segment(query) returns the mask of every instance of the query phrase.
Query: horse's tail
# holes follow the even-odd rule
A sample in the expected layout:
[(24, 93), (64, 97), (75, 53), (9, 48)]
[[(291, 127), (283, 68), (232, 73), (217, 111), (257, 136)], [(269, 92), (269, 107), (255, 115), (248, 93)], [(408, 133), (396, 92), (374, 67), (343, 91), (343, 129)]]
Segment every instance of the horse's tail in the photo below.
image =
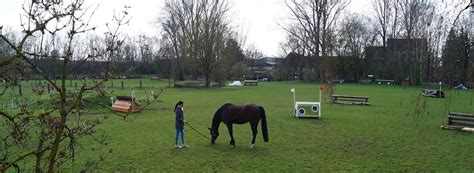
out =
[(266, 116), (264, 108), (260, 106), (258, 106), (260, 111), (261, 120), (262, 132), (264, 140), (264, 142), (268, 142), (269, 140), (267, 125)]

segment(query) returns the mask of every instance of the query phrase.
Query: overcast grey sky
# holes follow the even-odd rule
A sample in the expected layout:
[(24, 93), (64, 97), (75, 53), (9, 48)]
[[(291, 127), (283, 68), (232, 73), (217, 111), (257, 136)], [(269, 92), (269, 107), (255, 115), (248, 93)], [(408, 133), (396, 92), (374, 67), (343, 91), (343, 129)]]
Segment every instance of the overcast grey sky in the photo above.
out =
[[(230, 0), (232, 9), (231, 12), (234, 27), (239, 27), (237, 31), (242, 32), (247, 36), (246, 46), (252, 45), (263, 52), (266, 56), (277, 56), (280, 52), (279, 44), (285, 39), (285, 32), (277, 25), (288, 16), (288, 11), (284, 6), (284, 0)], [(165, 0), (85, 0), (90, 5), (100, 4), (91, 24), (103, 29), (105, 27), (104, 23), (110, 21), (114, 10), (121, 10), (124, 5), (131, 5), (132, 7), (129, 12), (132, 17), (130, 25), (123, 29), (132, 35), (143, 33), (149, 35), (158, 35), (159, 30), (155, 23), (163, 5)], [(19, 15), (22, 11), (23, 0), (1, 0), (0, 11), (0, 25), (12, 27), (18, 30), (20, 25)], [(348, 10), (352, 12), (366, 13), (370, 11), (369, 0), (352, 0)]]

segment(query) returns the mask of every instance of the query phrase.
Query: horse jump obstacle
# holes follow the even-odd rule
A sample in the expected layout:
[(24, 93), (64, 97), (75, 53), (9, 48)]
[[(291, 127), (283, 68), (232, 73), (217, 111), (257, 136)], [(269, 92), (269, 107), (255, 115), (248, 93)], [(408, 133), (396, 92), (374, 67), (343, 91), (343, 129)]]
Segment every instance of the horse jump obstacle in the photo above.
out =
[[(324, 87), (320, 87), (319, 98), (319, 102), (310, 102), (296, 101), (296, 92), (294, 88), (290, 90), (293, 93), (294, 97), (294, 116), (297, 118), (301, 117), (310, 118), (321, 118), (321, 93), (324, 89)], [(307, 107), (309, 106), (311, 111), (306, 111), (305, 107)]]
[(130, 113), (140, 112), (141, 111), (138, 105), (135, 101), (134, 96), (133, 97), (125, 96), (117, 96), (117, 101), (114, 102), (112, 106), (112, 110), (119, 112)]
[(437, 90), (423, 89), (422, 91), (422, 95), (426, 97), (441, 98), (445, 98), (445, 95), (443, 91)]
[(333, 95), (331, 96), (331, 100), (333, 103), (342, 104), (360, 105), (370, 105), (369, 101), (369, 97), (365, 96), (357, 96), (339, 95)]
[(440, 82), (439, 85), (439, 90), (423, 89), (422, 91), (422, 95), (426, 97), (441, 98), (445, 98), (445, 95), (443, 91), (442, 90), (442, 82)]
[(474, 114), (470, 114), (455, 112), (451, 112), (449, 113), (448, 114), (448, 123), (449, 124), (440, 126), (444, 129), (457, 130), (469, 132), (474, 132)]
[(257, 86), (258, 84), (258, 80), (244, 80), (244, 85), (247, 86)]

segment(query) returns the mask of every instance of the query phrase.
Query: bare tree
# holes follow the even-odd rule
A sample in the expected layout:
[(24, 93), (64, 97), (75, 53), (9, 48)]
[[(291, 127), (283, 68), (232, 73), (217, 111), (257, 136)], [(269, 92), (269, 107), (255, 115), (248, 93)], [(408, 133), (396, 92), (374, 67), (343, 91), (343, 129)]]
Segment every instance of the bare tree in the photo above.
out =
[[(100, 72), (100, 80), (93, 80), (91, 85), (85, 83), (77, 89), (66, 88), (66, 81), (71, 74), (87, 62), (93, 59), (98, 59), (110, 65), (117, 51), (123, 42), (120, 35), (119, 29), (129, 21), (127, 8), (113, 16), (114, 23), (107, 24), (103, 46), (94, 47), (89, 54), (79, 53), (77, 38), (96, 29), (88, 24), (94, 12), (86, 6), (84, 0), (72, 0), (67, 2), (59, 1), (25, 1), (22, 17), (22, 23), (23, 31), (19, 41), (12, 40), (4, 35), (0, 35), (1, 40), (7, 43), (10, 49), (15, 53), (6, 60), (0, 60), (1, 68), (14, 63), (23, 64), (28, 69), (36, 71), (46, 83), (54, 89), (56, 93), (42, 110), (31, 110), (27, 101), (19, 103), (19, 110), (12, 111), (0, 109), (0, 119), (5, 122), (5, 133), (1, 133), (0, 156), (0, 173), (14, 167), (19, 170), (23, 162), (34, 162), (24, 165), (29, 167), (34, 166), (34, 172), (53, 172), (67, 162), (74, 158), (75, 150), (81, 137), (89, 136), (101, 143), (106, 142), (104, 136), (97, 135), (97, 126), (101, 124), (103, 119), (81, 120), (82, 112), (81, 107), (88, 104), (97, 104), (110, 108), (100, 103), (84, 98), (87, 91), (94, 91), (102, 87), (112, 74), (112, 67), (108, 66)], [(59, 83), (55, 82), (52, 76), (48, 75), (45, 70), (35, 63), (34, 58), (52, 58), (59, 62)], [(45, 51), (44, 47), (54, 44), (50, 42), (45, 42), (46, 38), (62, 37), (66, 38), (55, 44), (62, 45), (54, 48), (55, 51)], [(125, 118), (128, 114), (115, 114)], [(98, 162), (87, 162), (90, 164)], [(32, 46), (28, 47), (29, 42)], [(49, 39), (53, 41), (57, 39)]]
[(374, 13), (374, 17), (375, 21), (374, 26), (375, 26), (375, 30), (381, 38), (381, 42), (383, 47), (386, 47), (387, 39), (390, 38), (395, 38), (398, 36), (399, 30), (399, 22), (398, 18), (400, 12), (399, 11), (399, 7), (396, 0), (372, 0), (372, 6)]
[(153, 60), (153, 49), (152, 44), (153, 46), (153, 42), (152, 38), (148, 37), (145, 35), (139, 35), (138, 42), (139, 54), (141, 62), (143, 65), (143, 66), (148, 74), (152, 74), (153, 70), (152, 64)]
[(264, 58), (264, 55), (262, 51), (258, 49), (253, 45), (252, 45), (248, 47), (245, 51), (244, 55), (246, 59), (259, 59)]
[(357, 14), (348, 14), (346, 18), (342, 21), (341, 26), (338, 33), (338, 48), (336, 51), (338, 55), (347, 56), (352, 56), (357, 57), (362, 59), (364, 55), (364, 48), (369, 45), (371, 45), (374, 36), (371, 28), (368, 27), (369, 19), (365, 15)]
[[(332, 51), (331, 48), (335, 47), (334, 43), (335, 39), (336, 26), (340, 15), (350, 2), (349, 0), (285, 0), (285, 4), (291, 12), (291, 24), (286, 26), (282, 26), (285, 31), (294, 38), (299, 40), (298, 43), (304, 44), (304, 47), (308, 48), (308, 52), (310, 52), (310, 56), (317, 57), (322, 56), (322, 68), (319, 68), (320, 79), (331, 80), (334, 76), (334, 68), (332, 62), (333, 60), (329, 57)], [(332, 85), (328, 87), (329, 94), (332, 94)]]
[(172, 43), (175, 51), (175, 55), (180, 63), (183, 62), (190, 68), (200, 73), (204, 76), (206, 82), (206, 86), (210, 85), (212, 71), (217, 67), (219, 58), (221, 58), (227, 36), (229, 33), (227, 15), (229, 8), (226, 1), (212, 0), (194, 0), (188, 1), (170, 0), (166, 2), (164, 10), (165, 14), (162, 20), (161, 24)]
[(400, 16), (402, 20), (401, 19), (402, 33), (405, 38), (409, 39), (426, 35), (426, 29), (433, 19), (435, 11), (435, 6), (431, 0), (402, 0), (398, 3), (401, 12)]
[(341, 26), (338, 33), (336, 54), (343, 60), (337, 65), (344, 67), (343, 72), (339, 71), (338, 75), (342, 75), (345, 79), (359, 80), (361, 77), (364, 70), (368, 70), (364, 66), (363, 60), (365, 52), (364, 51), (367, 46), (373, 44), (373, 41), (376, 36), (372, 31), (372, 29), (369, 24), (369, 18), (363, 15), (355, 13), (357, 14), (349, 14), (345, 17), (341, 23)]
[[(311, 56), (312, 54), (309, 47), (308, 46), (312, 44), (308, 43), (303, 43), (311, 41), (309, 39), (305, 40), (299, 39), (294, 36), (290, 34), (289, 34), (285, 40), (285, 41), (280, 44), (281, 48), (285, 56), (291, 53), (292, 52), (305, 56)], [(296, 26), (291, 28), (292, 32), (297, 33), (302, 33), (304, 32), (298, 31), (296, 31), (300, 29)]]
[(288, 8), (291, 12), (291, 19), (295, 24), (281, 27), (288, 32), (287, 33), (297, 39), (302, 40), (302, 43), (306, 45), (313, 56), (327, 56), (330, 51), (328, 51), (330, 35), (335, 32), (334, 28), (342, 11), (348, 6), (350, 1), (346, 0), (311, 0), (307, 1), (295, 0), (286, 0), (285, 3)]

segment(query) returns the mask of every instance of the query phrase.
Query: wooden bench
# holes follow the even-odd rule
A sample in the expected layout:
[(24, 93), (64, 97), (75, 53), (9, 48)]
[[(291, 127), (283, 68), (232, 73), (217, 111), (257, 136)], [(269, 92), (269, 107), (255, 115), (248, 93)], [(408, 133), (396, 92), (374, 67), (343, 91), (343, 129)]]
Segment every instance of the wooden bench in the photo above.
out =
[(247, 86), (257, 86), (258, 84), (258, 80), (244, 80), (244, 85)]
[(454, 130), (458, 130), (468, 132), (474, 132), (474, 114), (470, 114), (455, 112), (452, 112), (448, 113), (448, 123), (449, 124), (440, 126), (444, 129)]
[(383, 84), (390, 85), (395, 83), (395, 80), (380, 79), (375, 79), (375, 83), (380, 85)]
[(333, 103), (342, 104), (360, 105), (369, 105), (369, 97), (363, 96), (357, 96), (339, 95), (333, 95), (331, 96), (331, 100)]

